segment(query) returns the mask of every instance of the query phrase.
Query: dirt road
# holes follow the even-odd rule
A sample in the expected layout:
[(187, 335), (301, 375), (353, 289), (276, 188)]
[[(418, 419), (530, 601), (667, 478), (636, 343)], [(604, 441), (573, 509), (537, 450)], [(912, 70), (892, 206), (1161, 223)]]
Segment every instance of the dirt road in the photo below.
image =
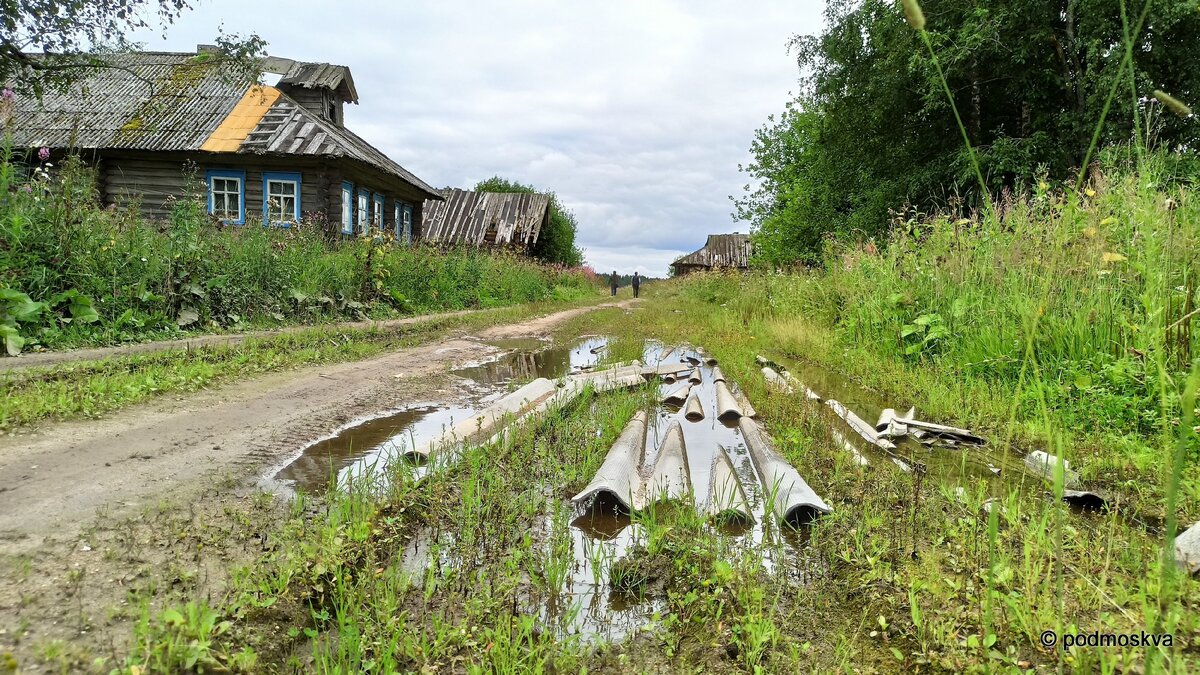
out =
[(111, 519), (150, 505), (167, 494), (179, 499), (178, 489), (202, 484), (201, 479), (221, 473), (237, 482), (295, 451), (299, 446), (355, 418), (423, 401), (450, 399), (456, 396), (450, 378), (441, 376), (451, 367), (489, 356), (497, 350), (483, 343), (488, 339), (543, 335), (560, 323), (596, 307), (559, 312), (519, 324), (495, 327), (474, 338), (455, 337), (361, 361), (276, 374), (129, 409), (106, 419), (55, 424), (31, 434), (0, 438), (0, 555), (21, 553), (38, 547), (48, 536), (58, 540), (71, 539), (100, 512)]

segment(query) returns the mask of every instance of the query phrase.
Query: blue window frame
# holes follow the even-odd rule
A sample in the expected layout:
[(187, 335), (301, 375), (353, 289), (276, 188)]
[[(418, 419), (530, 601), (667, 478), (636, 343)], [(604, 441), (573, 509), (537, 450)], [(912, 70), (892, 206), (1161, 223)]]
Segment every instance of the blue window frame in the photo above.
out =
[(406, 244), (410, 244), (412, 240), (412, 229), (413, 209), (412, 205), (404, 204), (402, 208), (402, 215), (400, 228), (401, 230), (401, 241)]
[(365, 189), (360, 188), (357, 194), (356, 206), (357, 210), (356, 215), (356, 220), (359, 234), (364, 236), (369, 234), (370, 227), (368, 217), (369, 213), (369, 191)]
[(354, 191), (354, 187), (352, 183), (344, 181), (342, 185), (341, 220), (341, 232), (344, 234), (353, 234)]
[(300, 220), (301, 174), (290, 172), (263, 172), (263, 204), (264, 224), (274, 226), (289, 227)]
[(244, 170), (211, 169), (206, 171), (205, 177), (208, 196), (207, 204), (209, 213), (217, 217), (227, 224), (245, 225), (245, 184), (246, 174)]
[(373, 209), (371, 221), (378, 235), (382, 235), (384, 228), (384, 210), (385, 196), (376, 192), (373, 196)]

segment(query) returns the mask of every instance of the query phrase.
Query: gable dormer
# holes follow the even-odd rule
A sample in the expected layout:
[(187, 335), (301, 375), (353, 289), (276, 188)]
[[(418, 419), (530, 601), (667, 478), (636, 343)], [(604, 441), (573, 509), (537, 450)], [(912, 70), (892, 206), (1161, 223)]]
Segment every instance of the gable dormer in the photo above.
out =
[(344, 127), (344, 103), (358, 103), (357, 93), (348, 67), (322, 63), (310, 63), (268, 58), (268, 72), (282, 71), (282, 77), (275, 86), (306, 109), (339, 127)]

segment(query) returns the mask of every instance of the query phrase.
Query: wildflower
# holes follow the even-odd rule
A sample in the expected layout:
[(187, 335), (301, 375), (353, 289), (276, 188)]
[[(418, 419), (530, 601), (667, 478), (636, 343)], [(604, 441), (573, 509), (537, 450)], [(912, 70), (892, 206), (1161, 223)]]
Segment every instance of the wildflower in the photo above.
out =
[(924, 30), (925, 26), (925, 19), (921, 8), (917, 0), (901, 0), (907, 21), (912, 28), (919, 31)]
[(7, 101), (12, 100), (14, 96), (14, 91), (10, 88), (4, 88), (2, 94), (3, 99)]
[(1180, 117), (1186, 118), (1192, 116), (1193, 110), (1182, 102), (1166, 93), (1161, 90), (1154, 90), (1153, 95), (1158, 101)]
[(48, 147), (43, 146), (43, 147), (39, 149), (38, 154), (40, 161), (45, 162), (50, 158), (50, 151)]
[(1103, 262), (1108, 263), (1127, 261), (1127, 257), (1119, 253), (1111, 252), (1105, 252), (1102, 256)]

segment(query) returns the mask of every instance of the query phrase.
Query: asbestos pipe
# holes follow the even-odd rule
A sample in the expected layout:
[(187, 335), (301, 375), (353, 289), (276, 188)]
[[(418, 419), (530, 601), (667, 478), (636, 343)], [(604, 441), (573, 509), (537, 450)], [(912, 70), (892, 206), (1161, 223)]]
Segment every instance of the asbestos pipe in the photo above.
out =
[(1076, 488), (1080, 482), (1079, 474), (1071, 469), (1068, 461), (1062, 459), (1057, 456), (1039, 450), (1032, 452), (1024, 458), (1024, 463), (1031, 472), (1049, 483), (1053, 484), (1056, 479), (1056, 474), (1060, 465), (1063, 472), (1065, 488)]
[(892, 439), (907, 436), (909, 432), (908, 426), (901, 421), (898, 417), (895, 410), (890, 408), (885, 408), (882, 412), (875, 426), (875, 429), (880, 437)]
[(695, 422), (703, 420), (705, 417), (704, 409), (699, 397), (697, 390), (693, 390), (690, 394), (685, 405), (685, 418), (690, 421)]
[(1174, 543), (1175, 551), (1175, 559), (1178, 565), (1192, 575), (1200, 574), (1200, 523), (1197, 523), (1177, 536)]
[(769, 366), (763, 366), (761, 370), (764, 377), (769, 387), (778, 391), (790, 394), (795, 392), (793, 388), (776, 370)]
[(719, 420), (728, 420), (737, 419), (743, 416), (743, 412), (723, 379), (715, 382), (716, 403), (717, 409), (717, 416)]
[(914, 419), (910, 416), (905, 418), (895, 418), (894, 423), (921, 430), (938, 436), (947, 437), (960, 442), (978, 445), (986, 444), (984, 439), (967, 430)]
[(506, 419), (519, 416), (555, 395), (557, 389), (552, 381), (544, 378), (538, 378), (493, 403), (480, 412), (462, 421), (424, 444), (406, 452), (405, 457), (418, 460), (427, 460), (433, 455), (449, 453), (462, 444), (486, 439), (495, 434)]
[(794, 387), (797, 387), (803, 390), (806, 398), (813, 401), (822, 401), (821, 396), (794, 377), (789, 371), (784, 370), (782, 374), (785, 380)]
[(689, 366), (681, 363), (672, 363), (670, 364), (660, 364), (656, 366), (646, 366), (642, 371), (643, 375), (648, 379), (671, 376), (675, 379), (673, 376), (682, 372), (687, 372), (693, 369)]
[(795, 526), (801, 525), (833, 510), (812, 490), (795, 469), (774, 451), (767, 436), (762, 432), (758, 424), (749, 418), (743, 417), (739, 422), (739, 427), (759, 475), (764, 494), (770, 500), (770, 509), (780, 521)]
[(647, 414), (639, 410), (632, 418), (609, 451), (596, 475), (585, 489), (571, 499), (575, 505), (590, 504), (603, 493), (613, 498), (627, 511), (633, 511), (635, 497), (641, 490), (640, 470), (643, 461), (645, 438), (647, 430)]
[(721, 369), (717, 366), (713, 366), (712, 371), (712, 380), (715, 382), (724, 382), (726, 379)]
[(869, 461), (839, 430), (830, 428), (830, 433), (833, 441), (850, 453), (856, 465), (863, 467), (869, 466)]
[(662, 401), (666, 404), (682, 406), (686, 401), (692, 389), (693, 385), (686, 382), (667, 394)]
[(743, 487), (725, 449), (719, 446), (714, 454), (710, 472), (709, 496), (705, 510), (708, 517), (716, 521), (735, 522), (742, 524), (752, 524), (755, 520)]
[(894, 450), (896, 446), (886, 439), (880, 438), (874, 427), (863, 420), (841, 403), (833, 399), (824, 401), (836, 415), (842, 419), (857, 433), (865, 440), (885, 450)]
[(701, 384), (703, 380), (700, 368), (696, 366), (688, 377), (689, 382), (696, 385)]
[(637, 504), (639, 511), (648, 505), (658, 501), (680, 499), (691, 490), (691, 480), (682, 428), (678, 420), (673, 420), (668, 428), (663, 441), (659, 448), (654, 465), (645, 484)]
[(753, 418), (757, 417), (756, 411), (749, 400), (741, 389), (737, 389), (734, 393), (734, 397), (743, 417)]

